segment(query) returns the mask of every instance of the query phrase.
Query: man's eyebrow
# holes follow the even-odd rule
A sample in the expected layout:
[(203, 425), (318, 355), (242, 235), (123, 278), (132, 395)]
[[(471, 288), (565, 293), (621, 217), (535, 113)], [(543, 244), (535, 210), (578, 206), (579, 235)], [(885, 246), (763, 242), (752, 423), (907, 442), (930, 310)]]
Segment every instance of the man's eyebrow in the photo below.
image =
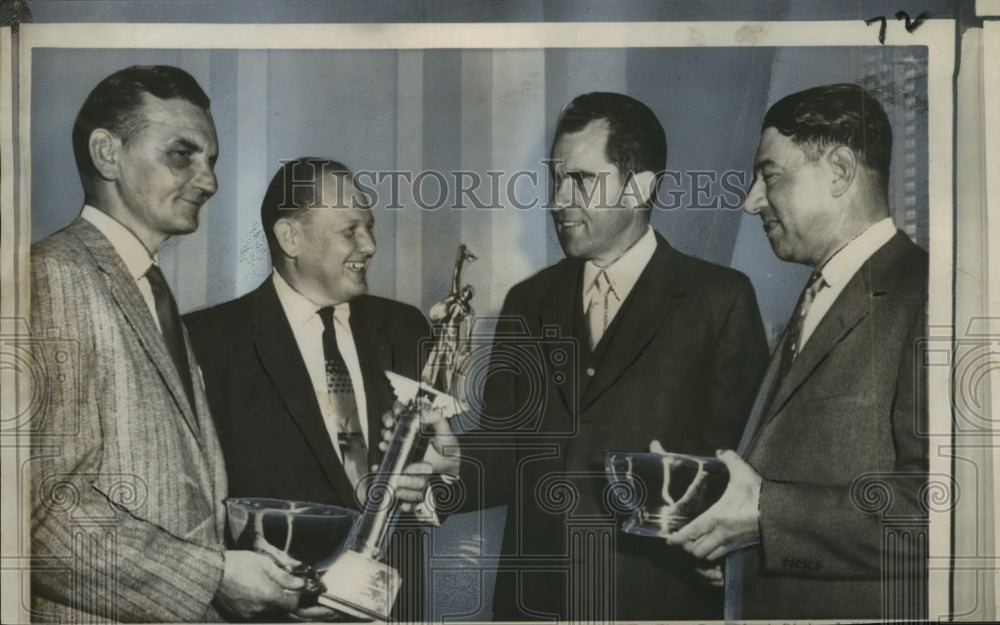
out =
[[(368, 225), (373, 224), (375, 220), (373, 215), (369, 214), (364, 216), (353, 216), (348, 218), (347, 224), (348, 226), (363, 225)], [(370, 210), (369, 208), (364, 210)]]
[(201, 146), (195, 142), (182, 137), (178, 137), (172, 141), (172, 145), (196, 152), (200, 152), (204, 150), (203, 146)]
[(766, 167), (776, 165), (776, 162), (772, 159), (769, 158), (758, 161), (754, 163), (754, 171), (762, 169)]
[[(172, 140), (170, 144), (170, 148), (174, 149), (178, 148), (196, 153), (201, 153), (206, 151), (205, 147), (197, 142), (183, 137), (177, 137)], [(209, 156), (210, 163), (214, 166), (218, 158), (218, 153)]]

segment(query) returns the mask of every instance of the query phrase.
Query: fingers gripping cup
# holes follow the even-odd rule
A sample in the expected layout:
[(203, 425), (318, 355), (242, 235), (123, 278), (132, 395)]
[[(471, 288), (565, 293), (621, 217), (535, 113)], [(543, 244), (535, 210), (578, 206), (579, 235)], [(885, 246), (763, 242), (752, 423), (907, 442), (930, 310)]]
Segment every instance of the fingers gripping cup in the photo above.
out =
[(671, 453), (661, 454), (656, 453), (609, 451), (605, 457), (606, 476), (616, 497), (631, 513), (622, 524), (621, 530), (627, 533), (643, 536), (663, 537), (681, 528), (720, 499), (728, 484), (729, 474), (724, 464), (716, 458)]
[[(297, 501), (262, 498), (230, 498), (225, 500), (229, 532), (235, 548), (254, 550), (270, 557), (280, 566), (303, 577), (307, 583), (307, 591), (315, 595), (322, 591), (318, 579), (318, 565), (329, 555), (331, 548), (344, 543), (359, 515), (356, 511), (337, 506)], [(289, 560), (299, 563), (294, 568), (288, 569)]]

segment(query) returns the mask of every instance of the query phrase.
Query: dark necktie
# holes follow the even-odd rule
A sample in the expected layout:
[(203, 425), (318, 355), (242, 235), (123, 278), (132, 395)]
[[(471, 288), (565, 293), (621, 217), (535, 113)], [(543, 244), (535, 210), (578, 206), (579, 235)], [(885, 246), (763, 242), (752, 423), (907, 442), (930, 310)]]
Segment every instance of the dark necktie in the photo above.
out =
[(817, 293), (824, 284), (821, 273), (814, 271), (800, 297), (792, 316), (785, 330), (785, 338), (780, 371), (777, 382), (782, 381), (801, 350), (802, 334), (804, 322)]
[(361, 427), (355, 395), (349, 371), (338, 347), (334, 324), (334, 307), (320, 308), (318, 312), (324, 326), (323, 339), (327, 384), (338, 425), (338, 445), (343, 457), (343, 465), (352, 485), (356, 485), (362, 476), (367, 473), (367, 448)]
[(161, 331), (166, 345), (185, 390), (190, 406), (194, 409), (194, 398), (191, 374), (187, 358), (187, 354), (181, 322), (176, 303), (160, 269), (156, 264), (152, 264), (145, 274), (152, 291), (157, 315)]

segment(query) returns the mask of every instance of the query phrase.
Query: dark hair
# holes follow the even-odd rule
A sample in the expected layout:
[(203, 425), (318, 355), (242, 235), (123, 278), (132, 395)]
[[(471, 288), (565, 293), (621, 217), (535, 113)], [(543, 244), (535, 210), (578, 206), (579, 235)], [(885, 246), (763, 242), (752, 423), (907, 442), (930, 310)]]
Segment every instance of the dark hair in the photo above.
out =
[(823, 150), (830, 145), (845, 145), (860, 157), (868, 168), (877, 174), (882, 192), (887, 194), (891, 163), (892, 133), (887, 114), (881, 104), (860, 85), (844, 83), (814, 87), (788, 96), (771, 106), (764, 118), (761, 131), (771, 126), (803, 148), (810, 158), (819, 158)]
[[(653, 112), (644, 104), (633, 98), (623, 94), (606, 92), (595, 92), (577, 96), (562, 110), (557, 120), (553, 147), (563, 134), (578, 132), (595, 120), (605, 120), (609, 129), (605, 155), (608, 161), (616, 166), (623, 177), (646, 171), (658, 174), (665, 169), (667, 157), (667, 140), (662, 126)], [(657, 183), (663, 177), (656, 175)]]
[(323, 191), (320, 183), (323, 175), (329, 174), (342, 177), (348, 181), (352, 181), (353, 177), (350, 170), (340, 162), (317, 157), (300, 157), (293, 160), (283, 161), (269, 184), (261, 204), (261, 222), (272, 256), (278, 248), (274, 232), (274, 224), (282, 217), (291, 217), (300, 218), (310, 212), (299, 210), (332, 204), (317, 195)]
[(131, 66), (107, 76), (91, 91), (77, 115), (72, 132), (73, 149), (79, 173), (84, 178), (90, 178), (97, 174), (90, 155), (89, 143), (90, 135), (95, 129), (104, 128), (116, 134), (123, 142), (127, 142), (133, 133), (142, 127), (146, 121), (138, 113), (147, 94), (163, 99), (181, 98), (207, 111), (211, 101), (192, 76), (183, 70), (170, 66), (157, 65), (153, 66)]

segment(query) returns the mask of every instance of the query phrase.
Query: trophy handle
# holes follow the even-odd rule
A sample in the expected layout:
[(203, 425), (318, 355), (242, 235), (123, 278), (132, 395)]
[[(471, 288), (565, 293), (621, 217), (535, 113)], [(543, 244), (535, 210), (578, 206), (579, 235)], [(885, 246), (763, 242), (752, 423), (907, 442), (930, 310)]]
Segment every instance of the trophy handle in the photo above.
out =
[(426, 391), (422, 389), (418, 392), (417, 398), (409, 402), (398, 417), (396, 427), (374, 481), (369, 489), (363, 512), (348, 543), (350, 549), (372, 557), (385, 557), (387, 542), (399, 513), (399, 508), (395, 501), (394, 493), (398, 476), (402, 474), (406, 466), (412, 459), (421, 439), (421, 422), (418, 406)]

